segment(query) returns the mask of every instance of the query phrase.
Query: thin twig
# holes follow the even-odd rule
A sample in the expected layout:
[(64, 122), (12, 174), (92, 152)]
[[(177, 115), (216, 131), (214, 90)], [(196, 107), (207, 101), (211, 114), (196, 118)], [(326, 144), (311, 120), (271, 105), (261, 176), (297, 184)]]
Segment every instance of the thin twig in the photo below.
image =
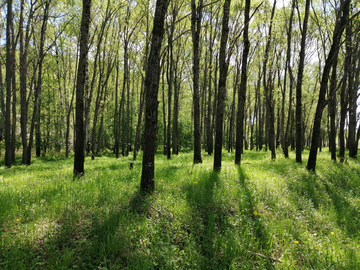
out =
[(283, 261), (279, 259), (271, 257), (266, 256), (260, 253), (253, 252), (251, 251), (246, 251), (249, 253), (253, 255), (254, 255), (264, 258), (272, 260), (274, 262), (280, 262), (282, 263)]
[[(150, 203), (150, 207), (157, 211), (157, 212), (163, 216), (165, 215), (161, 212), (161, 211), (156, 208), (151, 204)], [(139, 198), (145, 202), (145, 199), (141, 196), (137, 190), (136, 191), (136, 192)]]

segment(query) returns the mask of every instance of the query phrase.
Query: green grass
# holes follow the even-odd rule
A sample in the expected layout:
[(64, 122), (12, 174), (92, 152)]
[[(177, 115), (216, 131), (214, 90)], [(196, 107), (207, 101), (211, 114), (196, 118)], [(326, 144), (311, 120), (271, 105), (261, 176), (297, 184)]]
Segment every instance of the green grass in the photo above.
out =
[[(306, 160), (303, 165), (296, 164), (293, 152), (289, 159), (284, 159), (279, 152), (276, 161), (270, 161), (270, 153), (245, 151), (242, 166), (233, 165), (234, 155), (223, 152), (223, 166), (220, 173), (212, 172), (213, 158), (203, 153), (203, 164), (192, 165), (192, 153), (181, 154), (169, 160), (159, 154), (156, 158), (156, 192), (151, 196), (146, 197), (137, 193), (141, 174), (141, 156), (134, 164), (134, 170), (129, 170), (130, 157), (117, 159), (111, 156), (98, 157), (93, 161), (86, 157), (84, 178), (75, 181), (72, 177), (73, 160), (57, 157), (35, 159), (32, 166), (16, 166), (10, 169), (0, 168), (0, 269), (230, 269), (359, 269), (360, 261), (360, 163), (355, 160), (349, 160), (344, 164), (331, 162), (328, 152), (319, 153), (316, 174), (307, 172), (305, 168)], [(308, 157), (305, 151), (303, 158)]]

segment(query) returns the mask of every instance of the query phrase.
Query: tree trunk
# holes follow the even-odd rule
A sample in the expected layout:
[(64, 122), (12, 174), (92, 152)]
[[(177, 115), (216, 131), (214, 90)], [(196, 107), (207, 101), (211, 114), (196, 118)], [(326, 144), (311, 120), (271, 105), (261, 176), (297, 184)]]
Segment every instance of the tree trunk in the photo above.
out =
[(41, 29), (39, 53), (37, 65), (38, 67), (37, 82), (35, 86), (34, 93), (35, 98), (34, 99), (34, 106), (30, 130), (27, 157), (26, 162), (27, 160), (27, 165), (31, 165), (31, 155), (33, 140), (33, 135), (35, 130), (36, 134), (36, 146), (37, 156), (40, 156), (40, 139), (41, 141), (40, 132), (40, 118), (41, 106), (42, 84), (42, 70), (43, 62), (45, 55), (44, 49), (45, 43), (47, 23), (49, 15), (49, 9), (51, 0), (45, 2), (44, 16)]
[(350, 21), (346, 26), (346, 57), (349, 57), (349, 61), (350, 65), (348, 77), (348, 94), (349, 96), (348, 101), (349, 119), (348, 134), (349, 156), (351, 158), (356, 158), (358, 146), (356, 142), (356, 134), (357, 112), (357, 94), (358, 88), (354, 88), (354, 78), (356, 70), (356, 63), (352, 47), (355, 42), (352, 37), (352, 22)]
[(154, 180), (155, 159), (156, 145), (156, 139), (158, 115), (158, 92), (160, 76), (160, 55), (162, 42), (164, 34), (164, 22), (167, 11), (169, 0), (157, 0), (156, 4), (154, 20), (153, 26), (151, 48), (146, 72), (145, 85), (146, 105), (145, 118), (145, 122), (144, 143), (143, 162), (140, 188), (142, 192), (151, 193), (155, 190)]
[(324, 66), (322, 78), (320, 88), (319, 97), (314, 120), (311, 146), (307, 166), (307, 170), (311, 171), (315, 171), (317, 154), (319, 139), (321, 128), (321, 121), (323, 110), (326, 105), (325, 97), (331, 68), (333, 64), (333, 62), (339, 60), (335, 58), (339, 49), (340, 45), (341, 36), (349, 17), (349, 12), (350, 0), (345, 0), (341, 5), (339, 13), (339, 18), (336, 23), (333, 35), (333, 41)]
[(12, 0), (7, 0), (7, 16), (6, 33), (6, 75), (5, 79), (6, 87), (6, 96), (5, 121), (5, 166), (10, 168), (12, 164), (12, 152), (11, 145), (12, 147), (11, 138), (11, 96), (12, 92), (11, 90), (13, 73), (14, 69), (14, 58), (12, 54), (12, 43), (13, 37), (11, 31), (13, 23), (13, 16), (12, 7), (13, 3)]
[(251, 5), (250, 0), (246, 0), (245, 5), (244, 31), (243, 35), (244, 47), (242, 62), (241, 77), (241, 81), (239, 89), (238, 100), (238, 106), (236, 128), (236, 145), (235, 160), (235, 164), (241, 164), (241, 156), (243, 148), (244, 126), (245, 111), (247, 83), (247, 65), (248, 57), (250, 46), (249, 36), (250, 10)]
[(75, 127), (76, 131), (75, 146), (74, 171), (74, 177), (78, 177), (84, 175), (84, 162), (85, 158), (84, 143), (85, 136), (84, 121), (84, 92), (86, 81), (87, 60), (88, 50), (89, 32), (91, 13), (91, 0), (83, 0), (82, 18), (81, 22), (80, 35), (80, 54), (78, 70), (77, 75), (76, 98), (76, 123)]
[(202, 163), (201, 150), (201, 137), (200, 114), (200, 100), (199, 85), (200, 51), (199, 47), (200, 39), (201, 25), (203, 4), (203, 0), (199, 0), (199, 4), (196, 8), (195, 0), (191, 0), (191, 27), (193, 46), (193, 97), (194, 119), (194, 163)]
[(305, 59), (306, 41), (307, 30), (309, 14), (310, 0), (306, 0), (305, 11), (305, 15), (303, 23), (301, 43), (300, 56), (298, 73), (296, 89), (296, 162), (302, 163), (302, 156), (301, 154), (303, 149), (302, 132), (302, 89), (303, 75)]
[(221, 171), (222, 147), (223, 128), (224, 108), (224, 103), (226, 95), (226, 88), (227, 76), (229, 64), (227, 57), (227, 44), (229, 32), (229, 16), (230, 10), (231, 0), (225, 0), (223, 8), (223, 16), (221, 37), (220, 46), (219, 65), (220, 69), (217, 100), (216, 121), (216, 126), (215, 124), (216, 131), (215, 140), (214, 163), (213, 167), (214, 171)]
[(275, 12), (276, 4), (277, 0), (274, 0), (271, 15), (270, 22), (269, 31), (266, 44), (264, 59), (263, 68), (263, 83), (265, 99), (266, 113), (266, 124), (267, 136), (269, 144), (269, 147), (271, 151), (271, 158), (274, 159), (276, 158), (275, 145), (275, 141), (274, 143), (275, 138), (274, 121), (274, 102), (272, 98), (273, 92), (273, 86), (272, 71), (267, 77), (267, 66), (269, 57), (272, 34), (273, 21)]
[[(334, 61), (332, 68), (332, 72), (330, 84), (330, 95), (329, 106), (330, 127), (329, 140), (329, 146), (331, 153), (331, 159), (335, 161), (336, 161), (336, 122), (335, 124), (336, 118), (336, 92), (335, 92), (337, 88), (337, 61)], [(337, 55), (336, 58), (338, 57)]]

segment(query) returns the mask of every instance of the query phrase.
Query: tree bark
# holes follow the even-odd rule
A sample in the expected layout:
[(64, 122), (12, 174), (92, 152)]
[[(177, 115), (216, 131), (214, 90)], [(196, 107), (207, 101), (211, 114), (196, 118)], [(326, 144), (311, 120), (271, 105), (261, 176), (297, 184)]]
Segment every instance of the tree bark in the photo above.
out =
[(201, 137), (200, 114), (200, 104), (199, 81), (199, 74), (200, 52), (199, 48), (201, 27), (202, 14), (203, 4), (203, 0), (199, 0), (199, 4), (196, 8), (195, 0), (191, 0), (191, 27), (193, 46), (193, 97), (194, 119), (194, 163), (202, 163), (201, 150)]
[(268, 136), (265, 136), (268, 138), (269, 146), (271, 153), (271, 158), (274, 159), (276, 158), (275, 145), (274, 112), (274, 102), (272, 98), (273, 94), (273, 86), (272, 71), (267, 77), (267, 69), (269, 57), (272, 34), (273, 21), (275, 13), (276, 4), (277, 0), (274, 0), (271, 15), (270, 22), (269, 31), (266, 44), (264, 59), (263, 68), (263, 83), (265, 99), (266, 113), (266, 127)]
[(74, 171), (74, 177), (79, 177), (85, 174), (84, 167), (85, 156), (84, 141), (85, 137), (84, 120), (84, 92), (86, 80), (87, 60), (88, 51), (89, 33), (90, 22), (91, 14), (91, 0), (83, 0), (82, 2), (83, 4), (81, 25), (80, 32), (80, 54), (78, 70), (77, 76), (76, 97), (76, 123), (75, 127), (76, 131), (75, 146)]
[(158, 92), (160, 76), (160, 55), (162, 42), (165, 30), (164, 29), (164, 22), (170, 0), (157, 0), (156, 5), (155, 12), (152, 35), (152, 39), (148, 64), (146, 72), (145, 83), (146, 106), (145, 115), (145, 121), (144, 142), (143, 162), (140, 189), (142, 192), (151, 193), (154, 191), (155, 187), (154, 183), (156, 143), (156, 139), (158, 115)]
[(14, 67), (12, 51), (11, 46), (12, 48), (12, 43), (13, 37), (11, 31), (13, 23), (13, 14), (12, 9), (13, 1), (11, 0), (7, 0), (7, 9), (6, 40), (6, 75), (5, 79), (6, 87), (6, 96), (5, 119), (5, 167), (10, 168), (12, 164), (11, 133), (11, 91), (13, 73)]
[(349, 16), (349, 12), (350, 0), (346, 0), (343, 2), (341, 2), (341, 6), (339, 11), (340, 17), (337, 21), (335, 27), (333, 35), (333, 41), (324, 66), (322, 78), (321, 82), (320, 87), (319, 97), (314, 120), (312, 138), (310, 151), (307, 166), (307, 170), (311, 171), (315, 171), (316, 165), (317, 153), (321, 128), (321, 121), (323, 110), (326, 106), (326, 102), (325, 98), (330, 72), (332, 66), (334, 61), (337, 61), (336, 56), (340, 46), (341, 37), (345, 26), (348, 21)]
[(302, 32), (301, 44), (299, 64), (298, 75), (297, 79), (296, 92), (296, 162), (302, 163), (302, 152), (303, 148), (302, 133), (302, 87), (304, 67), (305, 60), (306, 40), (308, 22), (309, 14), (310, 0), (306, 0), (305, 11), (305, 15), (303, 23)]
[(215, 128), (216, 128), (214, 156), (214, 163), (213, 167), (214, 171), (221, 171), (222, 147), (223, 128), (224, 108), (224, 103), (226, 95), (226, 88), (227, 76), (229, 64), (227, 57), (227, 44), (229, 32), (229, 16), (230, 10), (231, 0), (225, 0), (223, 8), (223, 16), (221, 37), (220, 46), (219, 65), (220, 69), (217, 100), (216, 121)]
[[(289, 157), (288, 146), (289, 148), (289, 132), (292, 108), (293, 83), (294, 79), (293, 78), (293, 74), (290, 61), (291, 61), (291, 47), (292, 31), (294, 12), (296, 0), (292, 0), (291, 15), (290, 13), (289, 23), (289, 27), (287, 33), (287, 46), (286, 59), (285, 70), (284, 83), (283, 98), (283, 102), (285, 102), (286, 85), (287, 79), (287, 71), (289, 74), (289, 101), (286, 127), (284, 127), (285, 131), (284, 130), (284, 135), (282, 139), (282, 146), (285, 159)], [(285, 121), (285, 112), (284, 113), (283, 111), (284, 116), (281, 118), (283, 118), (283, 122)], [(286, 110), (284, 109), (285, 104), (283, 104), (282, 109)]]
[(246, 0), (245, 4), (245, 8), (244, 29), (243, 36), (244, 48), (242, 60), (241, 79), (239, 90), (238, 99), (238, 106), (236, 128), (236, 145), (235, 160), (235, 164), (241, 164), (241, 156), (243, 147), (244, 127), (245, 105), (246, 100), (247, 80), (247, 65), (248, 57), (250, 46), (249, 36), (250, 10), (251, 5), (250, 0)]

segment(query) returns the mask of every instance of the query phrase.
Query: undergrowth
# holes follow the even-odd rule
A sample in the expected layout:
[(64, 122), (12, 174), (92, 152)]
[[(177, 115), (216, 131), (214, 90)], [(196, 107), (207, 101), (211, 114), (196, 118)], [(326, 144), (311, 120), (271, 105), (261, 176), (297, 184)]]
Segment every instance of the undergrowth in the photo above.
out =
[(0, 168), (0, 269), (231, 269), (357, 269), (360, 262), (360, 163), (353, 159), (343, 164), (331, 162), (328, 152), (319, 153), (316, 173), (309, 173), (304, 166), (296, 163), (292, 152), (289, 160), (283, 158), (279, 152), (277, 160), (271, 161), (268, 153), (245, 151), (241, 167), (233, 165), (234, 154), (223, 153), (222, 171), (218, 173), (212, 170), (213, 158), (203, 154), (203, 163), (194, 165), (191, 153), (180, 154), (169, 160), (159, 154), (156, 158), (156, 192), (149, 197), (138, 193), (141, 173), (141, 156), (134, 163), (134, 170), (129, 170), (130, 157), (115, 158), (110, 155), (85, 160), (85, 177), (74, 181), (72, 177), (73, 160), (57, 157), (35, 159), (32, 166), (16, 166), (10, 169)]

